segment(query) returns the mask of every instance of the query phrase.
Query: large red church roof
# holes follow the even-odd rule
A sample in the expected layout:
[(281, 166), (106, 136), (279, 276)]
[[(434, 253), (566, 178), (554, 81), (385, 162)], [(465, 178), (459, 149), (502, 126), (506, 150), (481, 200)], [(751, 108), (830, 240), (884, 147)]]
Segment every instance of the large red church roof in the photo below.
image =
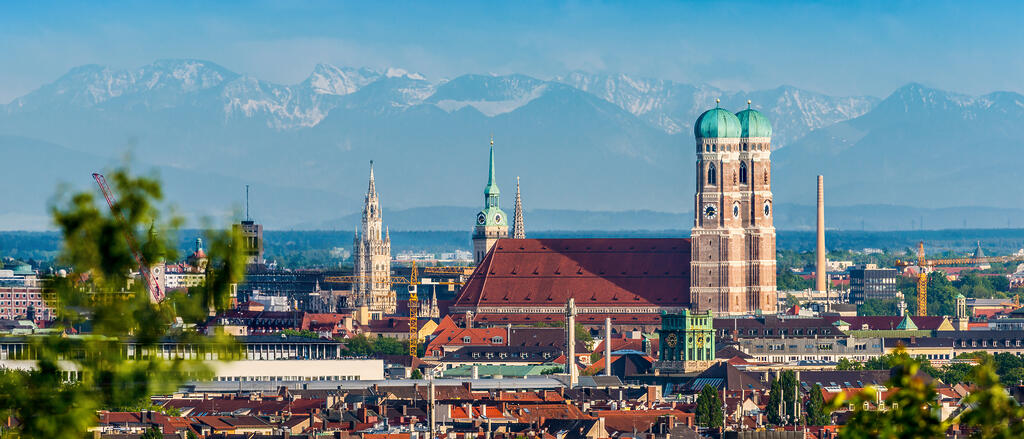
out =
[[(690, 239), (499, 239), (465, 285), (452, 308), (453, 313), (469, 310), (479, 313), (505, 312), (496, 307), (525, 307), (544, 313), (539, 308), (564, 307), (570, 297), (574, 297), (578, 307), (625, 308), (683, 308), (689, 305)], [(617, 313), (622, 311), (609, 310), (602, 312)]]

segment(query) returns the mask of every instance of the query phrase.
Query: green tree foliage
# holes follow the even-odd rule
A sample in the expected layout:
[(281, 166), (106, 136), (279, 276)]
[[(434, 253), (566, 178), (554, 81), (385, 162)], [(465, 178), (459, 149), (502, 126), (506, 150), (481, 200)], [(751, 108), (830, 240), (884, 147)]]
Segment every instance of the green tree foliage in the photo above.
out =
[(816, 383), (812, 388), (805, 406), (806, 420), (807, 424), (817, 426), (829, 425), (832, 423), (829, 410), (826, 404), (823, 396), (821, 387)]
[(786, 414), (786, 418), (783, 420), (786, 425), (793, 425), (798, 421), (793, 415), (795, 411), (798, 392), (797, 388), (798, 384), (795, 376), (795, 372), (791, 370), (787, 370), (782, 373), (779, 379), (785, 407), (783, 410)]
[(982, 276), (976, 273), (963, 273), (953, 284), (965, 297), (978, 298), (1009, 298), (1009, 280), (1004, 276)]
[(807, 290), (813, 286), (813, 281), (809, 279), (805, 279), (790, 270), (780, 267), (777, 271), (777, 290), (781, 291)]
[(968, 379), (976, 385), (975, 389), (965, 399), (964, 403), (972, 407), (960, 416), (961, 423), (976, 430), (970, 437), (980, 439), (1006, 439), (1024, 437), (1024, 410), (1000, 385), (1000, 380), (991, 361), (986, 361), (974, 369)]
[(186, 434), (186, 439), (198, 439), (197, 435), (191, 430), (188, 430)]
[(277, 334), (283, 334), (289, 336), (294, 336), (312, 338), (320, 338), (320, 335), (317, 333), (312, 331), (306, 330), (285, 329)]
[[(955, 298), (959, 291), (948, 279), (942, 271), (934, 271), (928, 274), (927, 309), (929, 315), (950, 316), (955, 313)], [(908, 306), (908, 312), (912, 315), (917, 315), (917, 295), (916, 278), (900, 277), (898, 288), (903, 293)]]
[(939, 370), (932, 366), (928, 360), (923, 358), (912, 358), (904, 350), (897, 350), (896, 352), (869, 359), (864, 365), (865, 370), (888, 370), (908, 362), (917, 363), (917, 369), (925, 373), (934, 378), (938, 378), (942, 375)]
[(140, 439), (163, 439), (163, 434), (158, 428), (152, 427), (145, 431), (141, 436), (140, 434)]
[[(0, 372), (0, 417), (12, 416), (20, 421), (13, 433), (23, 438), (79, 438), (96, 423), (95, 410), (148, 405), (152, 393), (173, 391), (187, 379), (210, 377), (210, 371), (201, 360), (164, 360), (155, 355), (142, 355), (140, 360), (129, 360), (122, 353), (122, 344), (129, 339), (143, 353), (156, 351), (160, 340), (169, 336), (198, 345), (201, 350), (219, 352), (226, 361), (236, 352), (226, 337), (209, 337), (172, 325), (179, 316), (186, 325), (204, 322), (211, 310), (224, 310), (229, 302), (229, 285), (240, 280), (244, 269), (239, 238), (230, 232), (206, 232), (210, 260), (204, 285), (182, 293), (169, 295), (161, 303), (152, 303), (142, 282), (130, 282), (129, 273), (138, 268), (124, 236), (128, 232), (141, 244), (145, 260), (152, 261), (176, 256), (166, 238), (182, 223), (178, 218), (161, 218), (159, 204), (163, 193), (156, 179), (133, 176), (124, 168), (107, 175), (118, 199), (114, 208), (124, 216), (123, 223), (113, 216), (103, 200), (91, 192), (60, 194), (51, 207), (52, 216), (64, 239), (58, 262), (89, 278), (84, 284), (79, 276), (53, 279), (44, 294), (59, 316), (54, 324), (56, 329), (82, 328), (87, 320), (92, 332), (67, 337), (60, 334), (30, 337), (36, 368), (26, 372)], [(67, 383), (60, 364), (72, 363), (79, 373), (78, 381)], [(143, 239), (149, 229), (160, 231)]]
[(939, 370), (939, 374), (938, 378), (944, 383), (951, 386), (960, 383), (965, 383), (970, 382), (970, 377), (974, 367), (973, 365), (964, 363), (952, 363), (942, 366)]
[(711, 385), (705, 385), (698, 397), (696, 404), (696, 420), (697, 424), (703, 427), (711, 429), (718, 428), (723, 426), (724, 418), (722, 402), (717, 391)]
[(842, 358), (837, 362), (836, 370), (844, 371), (855, 370), (864, 370), (865, 368), (864, 364), (856, 361), (850, 360), (846, 358)]
[(894, 375), (887, 384), (888, 389), (896, 389), (886, 400), (887, 410), (864, 410), (862, 404), (866, 401), (877, 405), (873, 389), (868, 389), (847, 401), (844, 394), (837, 396), (829, 406), (834, 409), (850, 404), (855, 406), (856, 410), (839, 432), (839, 439), (859, 438), (946, 438), (945, 433), (951, 424), (959, 422), (964, 429), (971, 432), (970, 437), (980, 439), (1004, 439), (1024, 437), (1024, 409), (1002, 387), (997, 373), (998, 365), (993, 356), (981, 353), (981, 364), (971, 370), (966, 379), (976, 386), (963, 402), (967, 409), (957, 418), (944, 422), (939, 419), (935, 388), (917, 374), (920, 363), (904, 355), (895, 355), (892, 360), (895, 364)]
[(785, 306), (787, 309), (795, 306), (800, 305), (800, 300), (793, 295), (787, 293), (785, 300)]
[(776, 379), (771, 381), (769, 399), (765, 407), (767, 420), (771, 425), (783, 425), (783, 419), (781, 413), (781, 407), (783, 403), (783, 392), (781, 384), (779, 380)]
[(360, 334), (344, 340), (345, 344), (344, 349), (345, 354), (351, 356), (392, 355), (408, 355), (408, 344), (393, 338), (387, 337), (368, 337), (364, 334)]
[(414, 369), (410, 375), (411, 380), (412, 379), (423, 379), (423, 375), (421, 371), (418, 369)]
[(863, 404), (866, 400), (872, 404), (878, 404), (874, 390), (870, 388), (848, 400), (844, 394), (837, 395), (830, 404), (831, 409), (843, 407), (847, 404), (853, 404), (856, 408), (853, 414), (839, 431), (839, 439), (873, 439), (877, 438), (896, 439), (943, 439), (948, 425), (939, 419), (936, 407), (936, 393), (934, 388), (917, 374), (921, 364), (900, 352), (894, 358), (894, 374), (886, 386), (890, 389), (896, 389), (886, 401), (888, 410), (863, 410)]
[(889, 316), (898, 315), (898, 300), (893, 299), (891, 300), (866, 299), (863, 304), (858, 305), (858, 309), (857, 312), (859, 316)]

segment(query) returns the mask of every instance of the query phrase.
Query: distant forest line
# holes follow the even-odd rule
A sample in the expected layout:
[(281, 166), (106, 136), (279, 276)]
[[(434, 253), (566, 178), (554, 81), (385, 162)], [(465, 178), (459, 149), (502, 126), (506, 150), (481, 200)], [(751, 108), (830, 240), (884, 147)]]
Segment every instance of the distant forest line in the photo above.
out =
[[(829, 231), (826, 235), (826, 247), (832, 251), (860, 251), (866, 248), (876, 248), (895, 253), (916, 247), (918, 242), (923, 241), (928, 255), (948, 255), (972, 252), (979, 241), (987, 255), (1003, 255), (1013, 253), (1024, 247), (1024, 229), (953, 229), (947, 230), (899, 231)], [(326, 266), (337, 266), (347, 259), (352, 246), (353, 231), (290, 231), (268, 230), (264, 232), (266, 257), (286, 268)], [(0, 257), (8, 257), (26, 261), (53, 262), (60, 245), (60, 236), (55, 232), (32, 232), (8, 231), (0, 233)], [(402, 251), (422, 251), (431, 253), (450, 252), (458, 249), (469, 250), (471, 246), (470, 231), (391, 231), (393, 257)], [(528, 233), (529, 238), (651, 238), (688, 237), (689, 230), (664, 230), (660, 231), (546, 231)], [(811, 231), (778, 231), (777, 246), (778, 251), (809, 252), (815, 248), (815, 233)], [(203, 231), (191, 229), (179, 231), (179, 257), (187, 255)]]

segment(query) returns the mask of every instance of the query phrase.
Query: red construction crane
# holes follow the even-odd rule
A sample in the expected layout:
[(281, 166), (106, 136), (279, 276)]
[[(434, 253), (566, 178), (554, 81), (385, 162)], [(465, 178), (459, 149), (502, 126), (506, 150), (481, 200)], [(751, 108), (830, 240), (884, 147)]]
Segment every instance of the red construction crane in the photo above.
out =
[(116, 200), (103, 175), (98, 173), (93, 173), (92, 176), (96, 181), (100, 188), (112, 213), (124, 227), (125, 238), (134, 257), (139, 266), (139, 273), (143, 280), (152, 302), (161, 302), (164, 297), (164, 293), (159, 284), (153, 276), (144, 257), (139, 251), (132, 232), (123, 215), (115, 206)]

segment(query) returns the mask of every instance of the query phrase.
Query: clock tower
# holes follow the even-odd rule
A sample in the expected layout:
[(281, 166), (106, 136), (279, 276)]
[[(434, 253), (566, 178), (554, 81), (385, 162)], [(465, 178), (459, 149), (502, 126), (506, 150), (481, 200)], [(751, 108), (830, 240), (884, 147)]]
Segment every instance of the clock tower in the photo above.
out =
[(711, 311), (717, 315), (735, 315), (776, 312), (775, 275), (775, 236), (771, 187), (770, 146), (771, 126), (766, 117), (748, 106), (736, 115), (719, 107), (703, 112), (694, 125), (697, 158), (694, 226), (691, 232), (691, 308), (700, 312)]
[(499, 198), (500, 192), (496, 183), (495, 178), (494, 143), (492, 138), (490, 142), (489, 169), (488, 182), (484, 191), (485, 201), (484, 208), (476, 216), (473, 236), (474, 258), (475, 264), (479, 265), (488, 252), (498, 239), (508, 237), (508, 228), (507, 215), (499, 208)]

